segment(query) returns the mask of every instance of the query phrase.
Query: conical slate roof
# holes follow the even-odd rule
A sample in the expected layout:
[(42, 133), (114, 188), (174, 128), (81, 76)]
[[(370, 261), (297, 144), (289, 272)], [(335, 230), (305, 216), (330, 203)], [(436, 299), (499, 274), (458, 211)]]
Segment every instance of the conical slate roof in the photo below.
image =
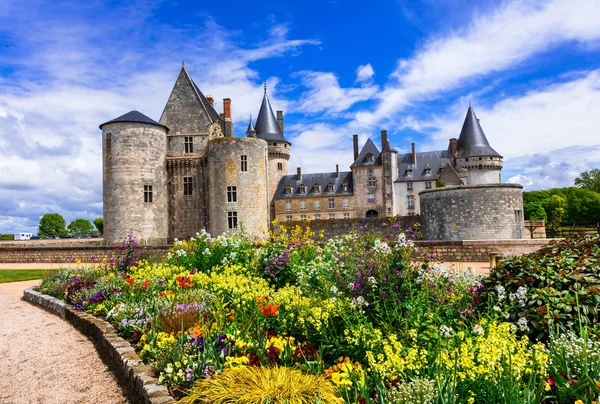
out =
[(281, 132), (275, 116), (271, 107), (266, 91), (266, 87), (259, 113), (256, 122), (255, 130), (258, 138), (268, 141), (279, 141), (289, 143), (284, 137)]
[(252, 117), (250, 116), (248, 127), (246, 133), (256, 133), (256, 132), (255, 128), (253, 124)]
[(133, 110), (129, 112), (112, 120), (111, 120), (100, 125), (100, 130), (105, 124), (112, 123), (121, 122), (140, 123), (144, 123), (151, 124), (163, 127), (168, 129), (167, 127), (155, 121), (147, 116), (136, 110)]
[(470, 105), (457, 143), (457, 151), (456, 156), (457, 158), (466, 157), (480, 157), (484, 156), (503, 157), (491, 147), (487, 139), (471, 106)]

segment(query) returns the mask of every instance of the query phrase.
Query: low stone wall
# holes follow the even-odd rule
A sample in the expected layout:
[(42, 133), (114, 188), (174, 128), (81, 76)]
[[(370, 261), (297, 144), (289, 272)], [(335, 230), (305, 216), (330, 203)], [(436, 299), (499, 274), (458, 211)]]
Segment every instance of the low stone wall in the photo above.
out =
[(505, 258), (534, 252), (550, 242), (552, 239), (522, 239), (512, 240), (475, 240), (453, 241), (420, 241), (416, 242), (419, 257), (435, 254), (436, 258), (448, 262), (488, 262), (491, 253), (499, 253), (499, 258)]
[[(78, 261), (86, 263), (99, 262), (105, 259), (110, 259), (114, 253), (114, 247), (95, 245), (90, 246), (86, 245), (75, 246), (69, 245), (37, 245), (31, 243), (20, 245), (6, 245), (0, 244), (0, 263), (74, 263)], [(152, 254), (162, 257), (166, 255), (170, 247), (166, 245), (151, 247)]]
[(101, 358), (115, 374), (125, 389), (127, 397), (131, 403), (160, 404), (176, 402), (165, 387), (159, 384), (149, 366), (144, 364), (135, 352), (133, 347), (125, 340), (117, 335), (113, 326), (107, 322), (86, 313), (72, 310), (71, 306), (56, 298), (42, 294), (34, 288), (24, 290), (23, 299), (33, 304), (37, 305), (67, 321), (89, 338), (93, 340)]
[[(393, 221), (386, 217), (384, 218), (362, 218), (346, 219), (324, 220), (310, 220), (310, 228), (318, 235), (320, 231), (324, 231), (325, 238), (332, 238), (347, 234), (354, 230), (368, 231), (382, 237), (394, 232)], [(419, 215), (413, 216), (404, 216), (399, 219), (400, 229), (413, 228), (419, 221)], [(279, 223), (288, 229), (292, 229), (299, 225), (304, 228), (306, 221), (290, 221)]]

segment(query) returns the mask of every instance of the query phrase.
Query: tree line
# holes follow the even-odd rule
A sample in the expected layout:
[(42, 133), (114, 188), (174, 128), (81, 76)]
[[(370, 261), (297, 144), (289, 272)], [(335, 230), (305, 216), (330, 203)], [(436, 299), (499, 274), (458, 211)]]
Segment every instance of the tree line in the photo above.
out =
[(103, 232), (103, 218), (94, 218), (93, 223), (84, 218), (78, 218), (72, 221), (67, 225), (63, 216), (57, 213), (49, 213), (42, 216), (39, 223), (38, 230), (38, 236), (43, 237), (53, 237), (82, 236), (101, 235)]

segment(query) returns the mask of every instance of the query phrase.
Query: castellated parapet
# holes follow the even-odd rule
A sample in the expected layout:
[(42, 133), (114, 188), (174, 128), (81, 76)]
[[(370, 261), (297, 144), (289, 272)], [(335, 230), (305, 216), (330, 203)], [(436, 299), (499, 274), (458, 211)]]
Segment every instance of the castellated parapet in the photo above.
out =
[(524, 234), (522, 186), (517, 184), (491, 184), (487, 185), (459, 186), (442, 187), (419, 192), (421, 215), (421, 221), (423, 240), (456, 240), (513, 239), (522, 239)]
[[(256, 138), (232, 138), (224, 137), (215, 139), (209, 141), (207, 158), (209, 187), (211, 191), (209, 199), (209, 231), (212, 235), (243, 230), (252, 237), (265, 238), (268, 234), (270, 218), (268, 192), (269, 192), (268, 155), (267, 141)], [(237, 222), (237, 229), (233, 221), (234, 216)], [(231, 195), (234, 189), (230, 187), (235, 187), (235, 196)]]
[[(165, 162), (167, 147), (167, 128), (158, 124), (130, 121), (112, 121), (101, 125), (103, 149), (103, 193), (104, 241), (108, 244), (120, 243), (130, 232), (140, 240), (165, 243), (168, 237), (168, 217), (167, 176)], [(146, 201), (151, 197), (151, 202)]]

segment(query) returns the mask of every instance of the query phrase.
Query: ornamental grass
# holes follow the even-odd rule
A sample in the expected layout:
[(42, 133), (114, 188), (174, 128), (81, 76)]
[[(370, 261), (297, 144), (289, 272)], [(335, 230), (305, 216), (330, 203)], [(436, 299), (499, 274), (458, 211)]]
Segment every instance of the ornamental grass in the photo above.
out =
[(343, 403), (344, 401), (336, 392), (332, 383), (323, 376), (306, 374), (296, 369), (285, 367), (247, 367), (243, 368), (226, 370), (213, 378), (200, 381), (194, 386), (180, 402), (185, 404), (202, 403), (211, 404), (234, 403), (261, 404), (330, 404)]

